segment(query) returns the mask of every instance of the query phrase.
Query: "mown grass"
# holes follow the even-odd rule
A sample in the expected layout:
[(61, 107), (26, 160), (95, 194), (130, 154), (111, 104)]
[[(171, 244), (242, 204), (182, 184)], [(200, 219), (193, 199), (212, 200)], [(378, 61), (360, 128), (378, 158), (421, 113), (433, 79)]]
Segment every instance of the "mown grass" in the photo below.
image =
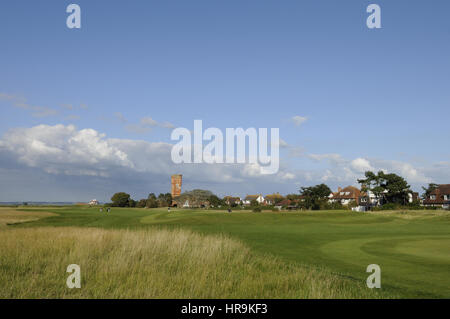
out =
[[(275, 298), (372, 298), (381, 296), (378, 292), (367, 289), (362, 283), (336, 276), (325, 270), (317, 270), (282, 261), (275, 257), (256, 254), (242, 243), (224, 236), (201, 235), (185, 230), (108, 230), (93, 228), (59, 227), (43, 227), (39, 228), (22, 228), (0, 231), (0, 298)], [(82, 288), (70, 289), (66, 285), (66, 267), (70, 264), (77, 264), (81, 267)]]

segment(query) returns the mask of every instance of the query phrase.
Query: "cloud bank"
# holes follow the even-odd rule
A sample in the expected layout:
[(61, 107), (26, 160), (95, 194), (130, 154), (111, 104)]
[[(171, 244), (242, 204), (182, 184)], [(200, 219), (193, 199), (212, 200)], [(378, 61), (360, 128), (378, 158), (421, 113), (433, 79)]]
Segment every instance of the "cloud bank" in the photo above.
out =
[[(109, 138), (104, 134), (92, 129), (78, 129), (73, 125), (40, 125), (29, 128), (17, 128), (7, 131), (0, 140), (0, 187), (5, 190), (0, 196), (0, 201), (19, 200), (57, 200), (62, 198), (66, 200), (90, 200), (89, 196), (107, 200), (115, 191), (128, 191), (138, 197), (145, 196), (150, 192), (168, 192), (170, 188), (169, 179), (171, 174), (180, 173), (184, 175), (184, 189), (202, 188), (211, 190), (221, 195), (229, 194), (242, 196), (253, 193), (270, 193), (278, 191), (285, 193), (297, 192), (300, 186), (326, 183), (334, 189), (338, 186), (357, 185), (357, 179), (362, 177), (366, 170), (393, 172), (401, 175), (418, 190), (421, 186), (431, 182), (444, 183), (450, 180), (450, 162), (441, 162), (422, 167), (416, 167), (406, 162), (359, 157), (352, 159), (348, 159), (336, 153), (324, 154), (312, 154), (305, 151), (299, 152), (298, 157), (309, 160), (312, 165), (320, 165), (321, 168), (300, 169), (291, 167), (281, 159), (279, 172), (274, 175), (261, 175), (258, 164), (174, 164), (171, 159), (172, 144), (168, 143), (139, 140)], [(42, 196), (46, 198), (31, 198), (31, 194)], [(53, 193), (60, 194), (58, 198), (51, 197)]]

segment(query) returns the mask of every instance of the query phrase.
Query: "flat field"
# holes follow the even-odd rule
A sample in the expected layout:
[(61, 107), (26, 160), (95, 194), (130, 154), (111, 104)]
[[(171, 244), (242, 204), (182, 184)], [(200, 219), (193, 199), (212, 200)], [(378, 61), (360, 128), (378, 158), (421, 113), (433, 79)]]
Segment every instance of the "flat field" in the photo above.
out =
[[(366, 213), (343, 211), (273, 212), (252, 213), (248, 211), (190, 210), (142, 209), (112, 208), (111, 213), (99, 212), (99, 208), (77, 207), (45, 207), (35, 208), (0, 209), (0, 298), (273, 298), (450, 298), (450, 211), (393, 211)], [(67, 276), (66, 266), (73, 263), (80, 265), (82, 274), (82, 289), (68, 289), (65, 284)], [(366, 288), (366, 266), (377, 263), (381, 268), (381, 289)], [(16, 222), (1, 224), (2, 214), (10, 221), (17, 214)]]

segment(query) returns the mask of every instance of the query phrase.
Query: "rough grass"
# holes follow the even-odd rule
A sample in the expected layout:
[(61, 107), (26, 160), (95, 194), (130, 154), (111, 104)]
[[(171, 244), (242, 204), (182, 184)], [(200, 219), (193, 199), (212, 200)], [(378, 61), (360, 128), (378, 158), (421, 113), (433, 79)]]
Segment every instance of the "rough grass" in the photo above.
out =
[[(218, 235), (203, 235), (181, 229), (167, 230), (158, 229), (136, 230), (109, 230), (94, 228), (56, 227), (14, 228), (0, 231), (0, 298), (368, 298), (379, 297), (378, 292), (368, 289), (362, 282), (343, 278), (323, 270), (310, 268), (284, 262), (272, 256), (257, 255), (239, 241)], [(66, 285), (68, 264), (78, 264), (81, 268), (82, 288), (69, 289)]]
[(35, 221), (41, 218), (52, 216), (56, 216), (56, 214), (43, 211), (39, 212), (20, 211), (10, 208), (0, 207), (0, 228), (5, 226), (10, 225), (26, 222)]
[(450, 211), (446, 210), (389, 210), (385, 211), (375, 211), (367, 212), (367, 214), (378, 216), (391, 216), (399, 218), (408, 219), (429, 219), (437, 217), (442, 217), (440, 218), (446, 219), (450, 218)]

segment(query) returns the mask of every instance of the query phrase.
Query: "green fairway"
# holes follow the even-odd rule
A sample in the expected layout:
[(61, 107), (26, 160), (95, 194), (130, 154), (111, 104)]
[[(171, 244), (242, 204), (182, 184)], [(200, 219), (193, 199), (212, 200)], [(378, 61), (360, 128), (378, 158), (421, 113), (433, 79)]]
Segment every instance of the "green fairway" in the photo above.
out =
[(7, 227), (16, 228), (50, 226), (66, 226), (133, 229), (153, 228), (186, 228), (202, 234), (223, 234), (239, 240), (260, 256), (269, 255), (278, 257), (280, 260), (306, 266), (315, 269), (323, 268), (339, 276), (364, 284), (368, 275), (365, 268), (370, 264), (378, 264), (381, 268), (382, 295), (418, 298), (450, 298), (450, 212), (440, 211), (357, 213), (346, 211), (294, 212), (265, 212), (261, 213), (200, 210), (173, 210), (169, 213), (164, 209), (125, 209), (113, 208), (110, 214), (102, 213), (96, 208), (66, 207), (68, 208), (56, 208), (29, 209), (25, 211), (45, 211), (59, 214), (39, 220)]

